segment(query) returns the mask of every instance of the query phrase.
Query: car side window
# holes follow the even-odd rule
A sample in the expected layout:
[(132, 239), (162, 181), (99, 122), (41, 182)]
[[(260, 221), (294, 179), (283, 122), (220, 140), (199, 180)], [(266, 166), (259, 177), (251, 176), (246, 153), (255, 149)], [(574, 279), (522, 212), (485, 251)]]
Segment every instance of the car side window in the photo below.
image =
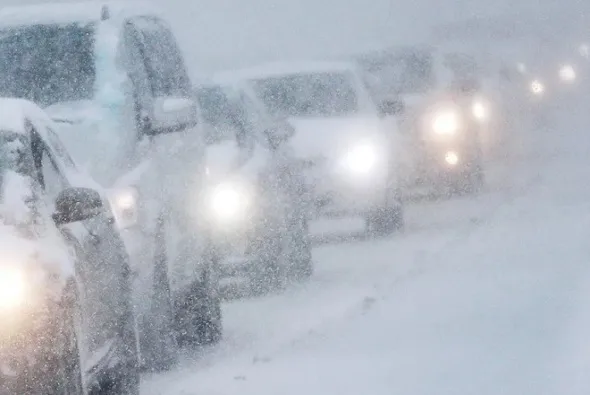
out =
[(256, 126), (252, 121), (244, 102), (238, 97), (231, 97), (230, 95), (231, 110), (235, 125), (235, 136), (238, 146), (249, 150), (253, 147), (254, 139), (254, 131)]
[(47, 205), (52, 209), (54, 209), (55, 200), (60, 192), (66, 188), (67, 186), (66, 180), (57, 167), (55, 160), (45, 143), (40, 137), (34, 128), (32, 129), (33, 143), (33, 147), (35, 163), (38, 171), (39, 182), (44, 192), (44, 198)]
[(183, 57), (178, 47), (175, 39), (171, 31), (163, 22), (156, 18), (150, 17), (138, 17), (133, 19), (133, 24), (137, 29), (141, 37), (141, 44), (143, 51), (145, 66), (150, 82), (153, 97), (172, 96), (189, 97), (191, 92), (191, 85), (185, 65)]
[(55, 153), (59, 158), (66, 166), (70, 168), (75, 169), (76, 167), (75, 163), (65, 147), (57, 134), (51, 129), (47, 128), (46, 130), (48, 139), (52, 146), (55, 151)]
[(139, 96), (140, 99), (144, 99), (152, 94), (142, 46), (141, 43), (140, 34), (132, 23), (126, 23), (124, 30), (125, 63), (128, 74), (134, 89), (134, 93)]

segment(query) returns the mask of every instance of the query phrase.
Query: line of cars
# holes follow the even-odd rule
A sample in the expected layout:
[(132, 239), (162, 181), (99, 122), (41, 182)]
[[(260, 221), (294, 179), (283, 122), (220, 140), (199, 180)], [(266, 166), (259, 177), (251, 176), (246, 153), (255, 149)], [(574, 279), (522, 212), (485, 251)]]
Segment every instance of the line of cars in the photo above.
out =
[[(309, 221), (321, 217), (362, 216), (368, 232), (381, 236), (403, 229), (406, 193), (417, 185), (470, 192), (478, 191), (485, 182), (480, 138), (489, 124), (491, 104), (484, 99), (473, 61), (460, 53), (441, 53), (430, 48), (371, 53), (342, 61), (273, 63), (250, 69), (229, 71), (194, 85), (170, 25), (146, 4), (92, 2), (0, 9), (0, 94), (2, 98), (0, 126), (0, 225), (8, 244), (17, 250), (0, 268), (1, 320), (0, 337), (0, 393), (47, 394), (138, 394), (140, 370), (167, 370), (176, 363), (180, 346), (217, 343), (223, 335), (220, 284), (230, 277), (243, 277), (255, 292), (261, 293), (313, 275)], [(54, 251), (44, 251), (47, 236)]]
[(145, 3), (102, 3), (56, 4), (0, 9), (0, 93), (3, 109), (0, 124), (0, 209), (8, 260), (2, 266), (3, 301), (0, 352), (0, 394), (138, 394), (141, 370), (166, 370), (175, 364), (181, 345), (217, 343), (223, 335), (220, 283), (223, 277), (243, 273), (260, 293), (293, 279), (305, 279), (313, 273), (308, 220), (314, 216), (363, 215), (371, 232), (389, 233), (403, 226), (403, 209), (396, 169), (395, 115), (400, 109), (395, 103), (378, 107), (349, 63), (315, 63), (284, 74), (251, 76), (253, 80), (216, 78), (213, 83), (194, 86), (170, 26)]

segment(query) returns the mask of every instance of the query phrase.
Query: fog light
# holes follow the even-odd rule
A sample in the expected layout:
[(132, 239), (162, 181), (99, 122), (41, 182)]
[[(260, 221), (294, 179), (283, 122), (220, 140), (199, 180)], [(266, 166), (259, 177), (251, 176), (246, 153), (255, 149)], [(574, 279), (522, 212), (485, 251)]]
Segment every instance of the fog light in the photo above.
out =
[(445, 155), (445, 159), (446, 163), (452, 166), (456, 165), (458, 163), (459, 159), (458, 155), (454, 152), (450, 151), (452, 152), (447, 152)]

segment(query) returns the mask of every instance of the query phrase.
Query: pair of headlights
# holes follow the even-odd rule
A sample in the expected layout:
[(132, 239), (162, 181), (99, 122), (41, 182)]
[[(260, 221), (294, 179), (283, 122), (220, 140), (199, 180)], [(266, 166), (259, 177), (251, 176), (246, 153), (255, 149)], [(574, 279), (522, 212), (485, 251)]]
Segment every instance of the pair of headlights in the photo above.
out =
[[(464, 119), (462, 112), (457, 109), (450, 108), (448, 109), (442, 109), (435, 112), (431, 119), (430, 129), (437, 135), (445, 136), (446, 135), (455, 135), (463, 126)], [(476, 121), (480, 122), (484, 122), (489, 119), (490, 113), (489, 104), (480, 98), (473, 101), (471, 108), (471, 114)]]
[[(573, 83), (577, 78), (577, 74), (575, 68), (571, 65), (567, 64), (560, 67), (558, 71), (558, 76), (561, 81), (565, 83)], [(531, 82), (529, 89), (535, 95), (542, 95), (545, 91), (545, 86), (541, 80), (536, 79)]]

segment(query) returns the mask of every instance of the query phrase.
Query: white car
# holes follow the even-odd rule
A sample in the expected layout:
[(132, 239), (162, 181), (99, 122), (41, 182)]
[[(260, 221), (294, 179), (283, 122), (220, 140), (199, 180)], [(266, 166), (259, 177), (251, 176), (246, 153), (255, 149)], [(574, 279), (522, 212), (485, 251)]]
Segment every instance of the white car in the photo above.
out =
[(293, 133), (291, 125), (274, 119), (243, 90), (230, 85), (210, 83), (201, 85), (197, 90), (197, 95), (207, 129), (206, 138), (207, 143), (206, 160), (209, 185), (205, 194), (206, 203), (201, 206), (207, 211), (204, 222), (210, 229), (207, 233), (213, 235), (215, 246), (224, 253), (221, 260), (222, 272), (229, 277), (245, 277), (250, 281), (252, 290), (257, 293), (282, 283), (292, 275), (297, 278), (306, 278), (312, 274), (311, 245), (309, 237), (305, 203), (301, 199), (303, 183), (298, 164), (290, 148), (289, 140)]
[(178, 341), (209, 343), (218, 341), (222, 333), (221, 310), (213, 262), (214, 256), (203, 235), (195, 231), (198, 226), (185, 215), (198, 202), (190, 200), (194, 194), (189, 185), (199, 191), (204, 179), (204, 148), (197, 104), (193, 98), (193, 89), (183, 58), (172, 31), (156, 10), (144, 3), (104, 2), (85, 2), (1, 8), (0, 13), (0, 94), (29, 99), (41, 105), (59, 125), (57, 132), (78, 163), (102, 186), (111, 190), (111, 198), (130, 258), (134, 281), (133, 300), (139, 324), (141, 361), (145, 368), (166, 369), (178, 358)]
[(358, 60), (373, 95), (397, 95), (405, 102), (406, 110), (401, 125), (402, 132), (401, 139), (404, 147), (403, 166), (404, 187), (410, 196), (421, 190), (446, 192), (450, 189), (457, 192), (479, 190), (483, 182), (481, 139), (497, 129), (499, 123), (490, 123), (491, 102), (481, 92), (479, 71), (475, 60), (470, 56), (460, 53), (448, 52), (438, 49), (417, 46), (395, 48), (359, 56)]
[(398, 131), (396, 115), (401, 109), (397, 103), (387, 102), (378, 104), (373, 101), (353, 64), (346, 62), (306, 62), (282, 64), (275, 63), (253, 69), (230, 72), (218, 75), (219, 79), (239, 81), (248, 85), (256, 96), (273, 116), (287, 120), (296, 130), (289, 142), (296, 156), (302, 160), (307, 183), (312, 189), (315, 217), (363, 216), (366, 220), (368, 230), (377, 233), (388, 233), (403, 227), (403, 206), (399, 188), (397, 162), (398, 150), (397, 137)]

